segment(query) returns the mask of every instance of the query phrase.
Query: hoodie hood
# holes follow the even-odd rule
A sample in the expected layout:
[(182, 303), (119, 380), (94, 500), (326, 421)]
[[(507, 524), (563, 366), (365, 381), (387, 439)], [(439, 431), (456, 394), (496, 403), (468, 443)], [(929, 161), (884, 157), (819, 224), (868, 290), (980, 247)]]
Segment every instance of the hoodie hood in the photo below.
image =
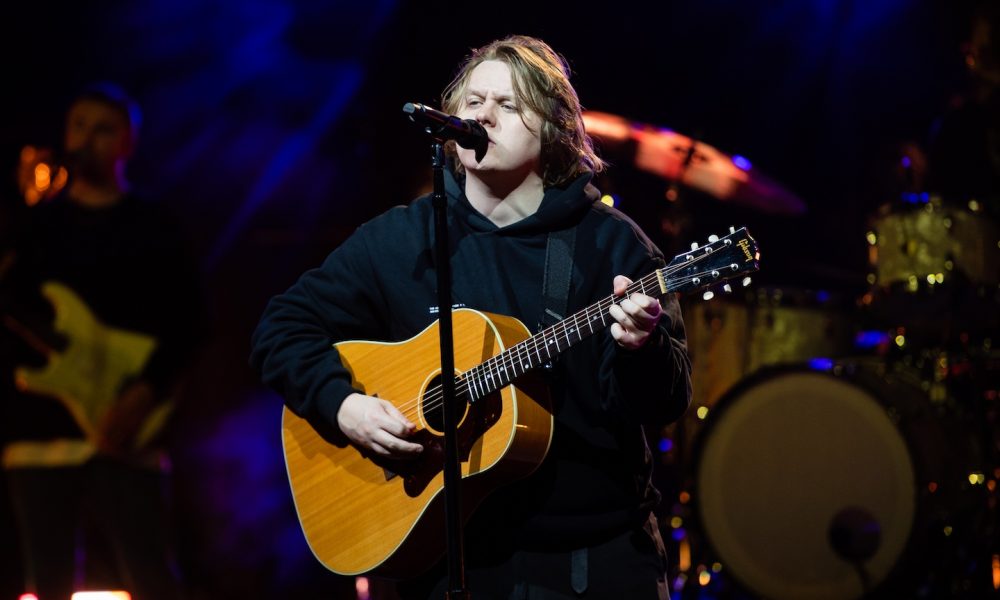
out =
[(590, 183), (593, 175), (589, 172), (583, 174), (563, 186), (553, 186), (545, 189), (542, 201), (537, 211), (521, 220), (501, 228), (497, 226), (473, 207), (464, 193), (464, 177), (456, 176), (451, 169), (445, 169), (445, 186), (450, 206), (455, 212), (456, 217), (463, 221), (468, 227), (477, 232), (495, 232), (506, 235), (534, 235), (564, 228), (578, 221), (581, 217), (600, 197), (598, 189)]

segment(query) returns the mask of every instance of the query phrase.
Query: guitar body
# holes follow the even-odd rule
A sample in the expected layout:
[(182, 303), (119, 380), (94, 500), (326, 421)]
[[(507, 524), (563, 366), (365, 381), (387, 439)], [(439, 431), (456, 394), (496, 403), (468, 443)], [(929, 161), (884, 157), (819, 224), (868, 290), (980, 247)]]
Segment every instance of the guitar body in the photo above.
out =
[[(45, 366), (38, 368), (19, 366), (15, 371), (15, 381), (20, 390), (56, 398), (63, 404), (89, 439), (95, 439), (97, 425), (114, 403), (126, 382), (140, 374), (156, 346), (156, 339), (146, 334), (110, 327), (100, 322), (81, 298), (66, 285), (50, 281), (42, 285), (42, 292), (52, 305), (55, 313), (54, 330), (67, 338), (67, 347), (61, 352), (51, 351)], [(172, 408), (168, 402), (156, 408), (145, 422), (136, 439), (136, 447), (141, 447), (161, 429)]]
[[(346, 576), (371, 572), (392, 577), (415, 575), (430, 567), (444, 553), (443, 446), (439, 393), (425, 393), (440, 384), (439, 328), (436, 322), (415, 337), (399, 343), (349, 341), (336, 344), (342, 363), (351, 373), (354, 386), (365, 393), (391, 402), (418, 426), (413, 439), (426, 447), (416, 460), (385, 462), (364, 456), (353, 445), (339, 446), (322, 437), (309, 423), (285, 408), (283, 419), (283, 442), (288, 474), (299, 520), (313, 553), (328, 569)], [(462, 509), (466, 519), (489, 491), (533, 472), (547, 454), (554, 425), (546, 389), (529, 375), (468, 405), (457, 430), (462, 477)], [(453, 312), (455, 363), (457, 376), (530, 336), (528, 329), (517, 319), (460, 308)]]

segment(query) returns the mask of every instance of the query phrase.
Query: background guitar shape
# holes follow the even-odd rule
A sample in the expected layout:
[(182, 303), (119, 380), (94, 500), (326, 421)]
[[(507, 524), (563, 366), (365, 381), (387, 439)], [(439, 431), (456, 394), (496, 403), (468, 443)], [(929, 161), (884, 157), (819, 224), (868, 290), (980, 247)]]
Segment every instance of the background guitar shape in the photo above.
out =
[[(125, 385), (141, 373), (158, 342), (150, 335), (112, 327), (99, 321), (84, 301), (72, 290), (59, 282), (48, 281), (40, 289), (53, 307), (55, 315), (53, 326), (54, 333), (66, 341), (58, 348), (44, 340), (54, 337), (33, 332), (9, 315), (5, 315), (4, 324), (47, 357), (47, 363), (41, 367), (18, 367), (15, 371), (15, 382), (20, 390), (55, 397), (64, 405), (89, 440), (94, 441), (97, 436), (97, 425), (113, 404)], [(163, 402), (156, 407), (145, 420), (136, 437), (134, 448), (142, 448), (162, 429), (173, 408), (173, 403)]]
[[(283, 445), (291, 488), (303, 532), (315, 556), (330, 570), (346, 575), (373, 572), (383, 576), (401, 577), (418, 573), (432, 565), (444, 552), (441, 463), (443, 455), (438, 324), (434, 323), (415, 337), (399, 343), (348, 341), (334, 344), (357, 389), (389, 401), (418, 425), (412, 440), (426, 447), (418, 460), (389, 462), (364, 456), (353, 446), (337, 445), (286, 408), (283, 417)], [(635, 291), (656, 297), (671, 293), (697, 290), (758, 270), (759, 252), (755, 242), (745, 228), (675, 257), (668, 265), (630, 284), (624, 297), (609, 296), (533, 336), (516, 318), (465, 309), (454, 310), (456, 392), (465, 409), (457, 433), (461, 463), (463, 512), (466, 519), (486, 494), (502, 485), (532, 472), (543, 460), (550, 444), (553, 422), (545, 387), (530, 373), (571, 346), (612, 324), (608, 308)]]

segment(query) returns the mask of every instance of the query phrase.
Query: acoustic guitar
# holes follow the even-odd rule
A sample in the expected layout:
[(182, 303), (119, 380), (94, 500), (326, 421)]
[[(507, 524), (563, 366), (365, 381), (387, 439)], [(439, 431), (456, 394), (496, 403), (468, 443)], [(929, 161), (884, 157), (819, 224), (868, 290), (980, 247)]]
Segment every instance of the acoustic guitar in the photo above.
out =
[[(442, 395), (438, 326), (436, 322), (411, 339), (396, 343), (345, 341), (334, 345), (357, 390), (391, 402), (418, 426), (411, 440), (426, 447), (417, 459), (392, 461), (364, 454), (352, 445), (340, 445), (286, 408), (282, 424), (286, 466), (300, 524), (314, 555), (330, 570), (345, 575), (372, 573), (388, 577), (407, 577), (428, 569), (444, 552)], [(609, 296), (534, 335), (517, 319), (463, 308), (453, 311), (456, 394), (461, 405), (457, 437), (461, 465), (463, 517), (467, 518), (489, 491), (533, 472), (546, 456), (552, 436), (553, 419), (545, 387), (531, 373), (573, 345), (611, 325), (608, 308), (634, 292), (655, 296), (703, 289), (757, 270), (760, 256), (755, 241), (744, 228), (673, 258), (670, 264), (632, 283), (624, 296)]]

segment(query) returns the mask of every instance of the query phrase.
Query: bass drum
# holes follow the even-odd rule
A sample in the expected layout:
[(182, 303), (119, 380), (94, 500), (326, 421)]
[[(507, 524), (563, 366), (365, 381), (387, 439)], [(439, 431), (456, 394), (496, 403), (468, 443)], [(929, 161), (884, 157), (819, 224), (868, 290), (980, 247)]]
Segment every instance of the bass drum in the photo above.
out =
[(834, 599), (863, 597), (888, 580), (905, 555), (919, 554), (929, 542), (925, 531), (915, 532), (915, 523), (949, 516), (939, 509), (932, 518), (923, 508), (928, 497), (953, 503), (970, 465), (961, 463), (962, 438), (944, 430), (928, 401), (916, 387), (878, 373), (879, 368), (845, 364), (830, 372), (793, 368), (763, 370), (732, 390), (712, 411), (695, 444), (695, 509), (707, 542), (728, 573), (759, 596), (777, 599)]

